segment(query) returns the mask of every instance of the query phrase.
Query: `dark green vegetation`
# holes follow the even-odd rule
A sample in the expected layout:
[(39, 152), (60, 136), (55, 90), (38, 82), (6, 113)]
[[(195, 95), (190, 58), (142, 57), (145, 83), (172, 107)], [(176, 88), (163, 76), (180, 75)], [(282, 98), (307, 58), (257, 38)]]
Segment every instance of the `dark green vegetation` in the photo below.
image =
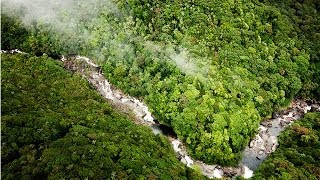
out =
[(320, 134), (320, 113), (307, 113), (303, 119), (295, 123), (289, 127), (280, 135), (279, 142), (279, 146), (276, 151), (261, 164), (255, 173), (254, 179), (270, 179), (293, 180), (302, 179), (315, 180), (320, 179), (320, 140), (319, 142)]
[(170, 144), (165, 137), (155, 136), (148, 127), (137, 125), (113, 110), (101, 97), (96, 91), (89, 87), (88, 83), (78, 75), (69, 73), (60, 66), (60, 62), (52, 60), (46, 56), (37, 57), (29, 55), (13, 55), (1, 54), (2, 67), (1, 78), (2, 89), (1, 100), (1, 136), (2, 146), (1, 153), (1, 179), (70, 179), (74, 178), (85, 179), (185, 179), (198, 179), (203, 178), (177, 160)]
[[(103, 66), (106, 77), (115, 85), (129, 94), (143, 98), (159, 121), (172, 127), (178, 135), (187, 145), (191, 155), (208, 163), (236, 164), (241, 157), (241, 152), (255, 132), (261, 119), (281, 107), (288, 105), (292, 98), (298, 95), (319, 97), (320, 71), (320, 42), (319, 1), (313, 0), (300, 1), (296, 0), (281, 1), (255, 0), (211, 0), (144, 1), (132, 0), (117, 0), (113, 2), (119, 9), (112, 9), (107, 6), (99, 8), (96, 16), (89, 20), (77, 18), (66, 10), (57, 22), (35, 23), (23, 30), (18, 22), (3, 17), (3, 38), (10, 38), (2, 48), (18, 48), (30, 52), (45, 52), (50, 55), (70, 53), (74, 52), (91, 57)], [(75, 22), (73, 29), (66, 25), (62, 27), (54, 27), (61, 22)], [(91, 11), (83, 7), (78, 7), (80, 12)], [(15, 31), (23, 35), (15, 36)]]

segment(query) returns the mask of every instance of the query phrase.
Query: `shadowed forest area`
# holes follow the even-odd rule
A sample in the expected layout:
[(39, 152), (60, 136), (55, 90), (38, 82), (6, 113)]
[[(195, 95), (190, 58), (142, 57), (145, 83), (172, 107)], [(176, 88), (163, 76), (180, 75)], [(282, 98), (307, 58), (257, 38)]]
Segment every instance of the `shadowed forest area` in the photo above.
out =
[(30, 55), (13, 55), (1, 54), (2, 64), (2, 113), (1, 117), (2, 137), (2, 146), (1, 155), (2, 169), (1, 178), (6, 179), (22, 179), (26, 178), (49, 179), (68, 179), (72, 178), (89, 179), (153, 179), (157, 178), (164, 179), (196, 179), (202, 177), (191, 169), (183, 166), (176, 158), (168, 141), (163, 136), (154, 136), (151, 130), (143, 126), (136, 125), (119, 113), (114, 111), (110, 105), (105, 102), (95, 90), (89, 87), (88, 83), (76, 74), (72, 74), (61, 67), (59, 62), (45, 56), (37, 57)]
[[(144, 100), (157, 121), (172, 128), (177, 135), (186, 145), (188, 152), (192, 157), (210, 164), (214, 163), (225, 166), (234, 166), (238, 164), (244, 148), (255, 134), (262, 119), (270, 117), (272, 113), (287, 107), (295, 96), (319, 100), (320, 94), (320, 2), (316, 0), (288, 0), (284, 1), (258, 0), (196, 1), (192, 0), (158, 1), (117, 0), (111, 1), (98, 0), (92, 1), (93, 5), (83, 0), (67, 6), (60, 6), (58, 1), (52, 5), (54, 12), (48, 17), (30, 10), (35, 6), (17, 1), (14, 5), (6, 1), (2, 2), (1, 27), (1, 50), (20, 49), (30, 55), (2, 55), (2, 141), (6, 143), (2, 148), (3, 177), (9, 178), (23, 175), (39, 176), (43, 173), (52, 178), (67, 177), (107, 177), (136, 179), (140, 176), (163, 179), (170, 177), (200, 178), (197, 173), (178, 162), (168, 142), (162, 138), (151, 135), (151, 131), (135, 125), (107, 105), (83, 80), (81, 85), (71, 79), (80, 77), (69, 74), (46, 56), (55, 57), (62, 54), (79, 54), (89, 57), (102, 67), (105, 77), (114, 85), (130, 95)], [(308, 177), (319, 178), (318, 150), (319, 142), (318, 114), (311, 114), (284, 132), (280, 139), (280, 148), (257, 170), (257, 178), (267, 178), (270, 173), (275, 178), (303, 178)], [(93, 159), (83, 162), (80, 155), (64, 148), (68, 141), (82, 148), (81, 153)], [(308, 158), (301, 162), (288, 156), (304, 155), (308, 151)], [(59, 174), (60, 163), (70, 170), (65, 174)], [(111, 158), (103, 162), (92, 160), (106, 155)], [(101, 151), (93, 156), (90, 145), (95, 151), (102, 147)], [(111, 164), (108, 170), (101, 170), (105, 163)], [(154, 148), (150, 156), (145, 148)], [(136, 165), (130, 158), (139, 159)], [(287, 171), (287, 166), (298, 174)], [(299, 149), (301, 143), (305, 145), (305, 149)], [(284, 166), (276, 170), (272, 166)], [(50, 5), (38, 8), (50, 8)], [(297, 139), (288, 140), (289, 136)], [(137, 139), (132, 138), (135, 134)]]

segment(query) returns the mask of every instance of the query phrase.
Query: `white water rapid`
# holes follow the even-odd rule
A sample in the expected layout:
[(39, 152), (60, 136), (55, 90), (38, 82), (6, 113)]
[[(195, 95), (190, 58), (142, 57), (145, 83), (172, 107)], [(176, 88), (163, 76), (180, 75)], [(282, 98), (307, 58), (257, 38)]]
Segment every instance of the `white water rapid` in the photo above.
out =
[(259, 164), (265, 159), (273, 152), (275, 151), (278, 144), (277, 137), (285, 128), (285, 127), (289, 125), (296, 120), (302, 118), (304, 114), (311, 110), (314, 111), (320, 111), (319, 102), (309, 102), (299, 99), (295, 99), (287, 109), (273, 115), (274, 117), (271, 119), (267, 119), (262, 122), (258, 130), (258, 134), (254, 137), (244, 151), (244, 154), (241, 163), (248, 167), (252, 170), (256, 170)]
[[(197, 167), (201, 169), (202, 174), (210, 178), (221, 178), (225, 176), (231, 177), (238, 176), (242, 176), (245, 178), (249, 178), (253, 176), (253, 172), (264, 159), (273, 152), (274, 152), (277, 146), (277, 136), (283, 131), (285, 127), (301, 117), (309, 111), (320, 111), (319, 102), (313, 101), (308, 103), (304, 100), (296, 99), (292, 103), (288, 109), (274, 115), (272, 119), (263, 120), (258, 130), (258, 134), (250, 142), (244, 151), (243, 158), (238, 167), (222, 167), (218, 165), (209, 165), (193, 159), (188, 155), (185, 147), (179, 139), (175, 137), (168, 136), (173, 148), (181, 162), (192, 168)], [(126, 95), (119, 90), (113, 87), (104, 76), (99, 66), (92, 62), (89, 58), (77, 55), (73, 55), (71, 56), (62, 56), (61, 61), (63, 61), (65, 68), (73, 71), (77, 71), (93, 85), (103, 97), (109, 100), (114, 105), (121, 108), (125, 112), (129, 111), (134, 113), (138, 123), (147, 125), (152, 129), (154, 134), (165, 134), (158, 124), (156, 122), (145, 104), (141, 101), (133, 97)], [(15, 49), (16, 50), (6, 51), (1, 50), (1, 53), (25, 53)]]
[[(264, 159), (276, 149), (277, 145), (277, 137), (286, 126), (295, 120), (299, 119), (312, 108), (304, 101), (299, 99), (294, 101), (288, 109), (288, 110), (280, 112), (274, 119), (269, 119), (262, 122), (258, 130), (258, 134), (256, 136), (245, 149), (243, 158), (238, 167), (222, 167), (218, 165), (209, 165), (197, 160), (192, 159), (187, 153), (186, 149), (182, 142), (178, 138), (168, 137), (172, 144), (173, 148), (181, 162), (190, 167), (199, 167), (204, 175), (210, 178), (221, 178), (224, 176), (234, 177), (232, 176), (242, 176), (245, 178), (252, 178), (253, 172)], [(97, 70), (98, 66), (89, 59), (81, 56), (75, 56), (75, 59), (79, 62), (83, 62), (92, 67), (86, 70), (80, 67), (82, 65), (68, 61), (63, 57), (62, 59), (65, 63), (65, 68), (75, 70), (81, 73), (100, 93), (104, 97), (119, 105), (128, 107), (142, 123), (147, 125), (153, 130), (154, 134), (163, 134), (162, 130), (157, 125), (147, 107), (144, 103), (130, 96), (124, 94), (119, 90), (111, 86), (101, 73)], [(314, 110), (319, 111), (320, 109), (318, 104), (314, 106)]]

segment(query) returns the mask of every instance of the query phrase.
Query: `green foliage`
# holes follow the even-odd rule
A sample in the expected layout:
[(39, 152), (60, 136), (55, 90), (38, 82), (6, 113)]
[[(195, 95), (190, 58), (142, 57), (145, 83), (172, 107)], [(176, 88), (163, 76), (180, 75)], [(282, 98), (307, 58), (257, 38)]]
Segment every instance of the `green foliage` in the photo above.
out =
[(28, 36), (28, 33), (21, 23), (21, 21), (18, 21), (17, 18), (12, 17), (10, 18), (3, 14), (1, 14), (1, 25), (2, 23), (1, 30), (1, 49), (5, 50), (7, 49), (12, 50), (10, 49), (20, 48), (22, 43), (25, 42)]
[(148, 179), (202, 179), (203, 177), (185, 166), (177, 160), (170, 144), (167, 139), (161, 136), (154, 136), (149, 128), (135, 124), (118, 113), (102, 99), (100, 95), (91, 88), (86, 81), (77, 74), (72, 74), (63, 69), (60, 62), (52, 60), (46, 56), (37, 57), (30, 55), (16, 54), (18, 55), (1, 54), (2, 62), (2, 73), (1, 82), (2, 86), (1, 103), (1, 135), (2, 147), (1, 151), (2, 173), (2, 179), (72, 179), (76, 178), (85, 179), (138, 179), (142, 177)]
[[(185, 142), (192, 156), (210, 163), (235, 165), (241, 157), (241, 151), (253, 136), (262, 117), (266, 117), (281, 107), (288, 105), (292, 98), (298, 95), (319, 97), (320, 72), (319, 55), (319, 21), (318, 2), (314, 0), (300, 1), (286, 1), (230, 0), (223, 2), (218, 0), (206, 1), (200, 0), (156, 1), (118, 0), (114, 2), (118, 7), (117, 12), (110, 11), (108, 7), (100, 7), (98, 16), (88, 22), (78, 22), (72, 32), (66, 28), (58, 32), (50, 22), (36, 24), (28, 29), (28, 37), (22, 50), (33, 52), (41, 52), (62, 54), (76, 52), (96, 60), (103, 68), (106, 77), (116, 86), (131, 95), (143, 98), (157, 119), (162, 123), (173, 127), (179, 138)], [(65, 12), (62, 18), (74, 15)], [(78, 10), (84, 12), (89, 9)]]
[(305, 115), (304, 119), (298, 121), (289, 127), (280, 135), (279, 146), (276, 151), (261, 164), (255, 173), (254, 179), (299, 179), (313, 179), (315, 180), (320, 178), (320, 143), (319, 139), (320, 135), (320, 113), (309, 113)]

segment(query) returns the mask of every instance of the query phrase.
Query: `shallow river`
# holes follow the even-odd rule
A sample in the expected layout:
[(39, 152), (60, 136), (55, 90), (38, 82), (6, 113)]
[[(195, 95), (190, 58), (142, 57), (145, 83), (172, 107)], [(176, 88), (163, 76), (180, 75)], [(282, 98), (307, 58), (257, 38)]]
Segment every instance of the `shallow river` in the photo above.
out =
[(100, 93), (105, 98), (112, 101), (112, 104), (122, 108), (124, 106), (135, 114), (135, 117), (140, 121), (138, 123), (144, 124), (148, 126), (152, 129), (154, 134), (161, 134), (166, 135), (172, 144), (173, 148), (181, 162), (182, 162), (189, 167), (197, 166), (201, 169), (202, 173), (210, 178), (214, 177), (219, 178), (226, 176), (232, 177), (235, 176), (242, 176), (249, 179), (253, 174), (253, 172), (263, 160), (275, 150), (277, 146), (277, 137), (284, 128), (295, 120), (299, 119), (306, 113), (312, 109), (314, 111), (320, 111), (319, 103), (310, 101), (308, 104), (305, 100), (298, 99), (294, 100), (288, 109), (273, 115), (273, 118), (264, 120), (259, 127), (257, 135), (252, 139), (244, 151), (243, 158), (238, 167), (223, 167), (216, 165), (209, 165), (199, 161), (195, 160), (188, 155), (185, 147), (175, 134), (172, 128), (162, 125), (155, 121), (148, 109), (148, 107), (141, 101), (133, 97), (126, 95), (119, 90), (113, 87), (105, 78), (98, 65), (94, 64), (90, 59), (80, 56), (75, 56), (66, 58), (64, 56), (61, 60), (63, 61), (66, 68), (70, 70), (80, 72), (82, 76), (86, 78)]
[[(168, 137), (179, 160), (189, 167), (197, 166), (201, 169), (202, 174), (210, 178), (221, 178), (225, 176), (231, 177), (238, 176), (249, 178), (253, 175), (253, 171), (257, 169), (258, 165), (276, 149), (277, 145), (277, 136), (283, 131), (285, 127), (301, 117), (310, 110), (315, 111), (320, 111), (319, 102), (311, 101), (307, 101), (300, 99), (295, 99), (287, 109), (273, 115), (273, 118), (264, 120), (259, 127), (257, 135), (252, 139), (244, 151), (242, 160), (237, 167), (222, 167), (218, 165), (209, 165), (199, 161), (195, 160), (188, 155), (185, 147), (182, 142), (177, 137), (172, 128), (160, 124), (155, 120), (145, 104), (141, 101), (133, 97), (129, 96), (112, 86), (104, 76), (99, 66), (88, 58), (77, 55), (62, 56), (61, 61), (63, 61), (65, 68), (74, 72), (78, 72), (94, 86), (102, 96), (110, 101), (112, 105), (129, 114), (133, 111), (136, 123), (146, 125), (150, 127), (154, 134), (162, 134)], [(2, 51), (2, 53), (24, 53), (18, 50), (13, 50), (11, 51)]]

